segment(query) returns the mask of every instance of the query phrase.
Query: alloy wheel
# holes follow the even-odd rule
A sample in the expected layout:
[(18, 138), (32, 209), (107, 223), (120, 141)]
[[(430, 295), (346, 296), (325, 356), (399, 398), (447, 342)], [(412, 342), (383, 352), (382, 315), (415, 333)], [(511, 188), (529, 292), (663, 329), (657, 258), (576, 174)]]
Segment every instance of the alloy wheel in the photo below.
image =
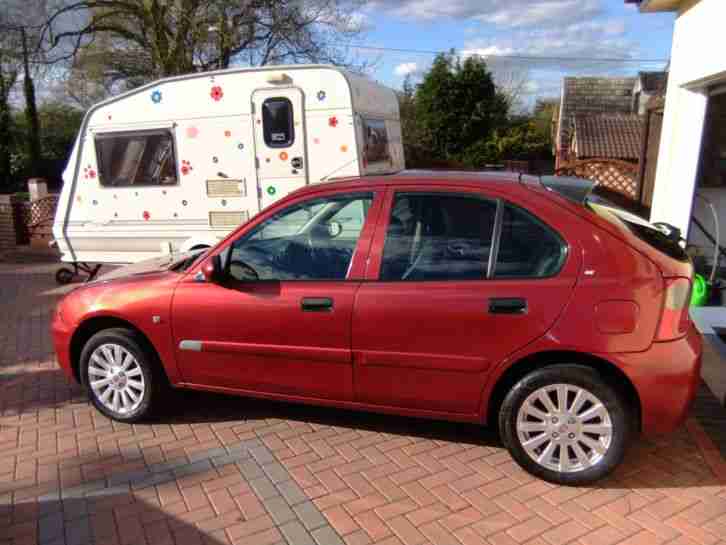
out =
[(92, 352), (88, 365), (88, 380), (93, 394), (100, 403), (107, 409), (121, 415), (129, 414), (138, 408), (144, 397), (146, 384), (142, 370), (135, 356), (121, 345), (108, 343), (100, 346)]
[(596, 396), (584, 388), (570, 384), (552, 384), (540, 388), (531, 393), (522, 404), (517, 414), (516, 431), (521, 445), (529, 457), (541, 466), (553, 471), (571, 473), (582, 471), (595, 466), (603, 460), (613, 440), (613, 426), (610, 414), (604, 403)]

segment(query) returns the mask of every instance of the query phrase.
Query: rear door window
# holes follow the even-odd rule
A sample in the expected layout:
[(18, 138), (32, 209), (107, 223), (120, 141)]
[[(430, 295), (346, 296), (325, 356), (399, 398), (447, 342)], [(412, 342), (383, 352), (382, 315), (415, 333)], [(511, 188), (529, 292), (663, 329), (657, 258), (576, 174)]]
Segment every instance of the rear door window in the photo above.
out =
[(471, 196), (447, 193), (433, 194), (399, 193), (396, 197), (392, 209), (384, 247), (380, 279), (386, 281), (479, 280), (486, 278), (497, 207), (496, 201)]

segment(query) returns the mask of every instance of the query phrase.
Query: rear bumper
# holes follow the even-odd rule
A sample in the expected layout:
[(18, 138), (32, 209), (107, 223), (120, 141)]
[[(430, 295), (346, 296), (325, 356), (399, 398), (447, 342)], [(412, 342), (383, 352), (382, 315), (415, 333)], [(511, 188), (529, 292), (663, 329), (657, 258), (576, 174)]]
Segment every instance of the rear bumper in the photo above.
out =
[(618, 354), (614, 358), (621, 370), (629, 377), (636, 389), (641, 403), (641, 414), (642, 432), (647, 435), (667, 433), (675, 429), (684, 422), (699, 387), (701, 379), (702, 338), (692, 323), (686, 336), (674, 341), (653, 343), (648, 350), (640, 353)]

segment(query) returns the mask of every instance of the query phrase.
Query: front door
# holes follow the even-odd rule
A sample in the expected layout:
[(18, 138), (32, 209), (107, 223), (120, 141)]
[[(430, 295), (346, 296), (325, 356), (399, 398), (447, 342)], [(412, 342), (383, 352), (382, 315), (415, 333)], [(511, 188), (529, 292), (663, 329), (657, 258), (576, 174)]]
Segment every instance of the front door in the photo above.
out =
[(484, 384), (489, 371), (511, 353), (543, 335), (557, 319), (572, 293), (579, 265), (578, 252), (570, 251), (557, 233), (520, 208), (478, 191), (450, 191), (429, 186), (425, 189), (389, 192), (383, 214), (389, 217), (376, 232), (368, 270), (369, 278), (358, 291), (353, 322), (353, 353), (356, 364), (354, 381), (357, 401), (381, 405), (473, 415), (479, 412)]
[(264, 208), (296, 189), (307, 184), (308, 179), (307, 174), (308, 170), (306, 150), (306, 138), (304, 116), (304, 96), (300, 89), (292, 87), (256, 90), (252, 97), (253, 124), (257, 174), (259, 208)]
[(355, 295), (359, 287), (375, 220), (374, 192), (362, 192), (302, 200), (266, 217), (220, 250), (225, 272), (219, 282), (204, 282), (191, 271), (177, 286), (173, 301), (173, 330), (178, 363), (185, 382), (189, 384), (255, 393), (335, 400), (352, 400), (351, 322)]

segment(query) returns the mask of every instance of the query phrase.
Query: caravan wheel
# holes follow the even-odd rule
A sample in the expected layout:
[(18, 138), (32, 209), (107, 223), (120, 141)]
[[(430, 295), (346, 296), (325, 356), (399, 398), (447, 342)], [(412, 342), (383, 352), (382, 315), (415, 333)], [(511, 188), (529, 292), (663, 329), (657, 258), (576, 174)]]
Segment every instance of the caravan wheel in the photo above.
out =
[(57, 283), (61, 285), (65, 285), (70, 283), (74, 280), (75, 275), (74, 271), (68, 268), (64, 267), (58, 270), (55, 275), (55, 279)]

